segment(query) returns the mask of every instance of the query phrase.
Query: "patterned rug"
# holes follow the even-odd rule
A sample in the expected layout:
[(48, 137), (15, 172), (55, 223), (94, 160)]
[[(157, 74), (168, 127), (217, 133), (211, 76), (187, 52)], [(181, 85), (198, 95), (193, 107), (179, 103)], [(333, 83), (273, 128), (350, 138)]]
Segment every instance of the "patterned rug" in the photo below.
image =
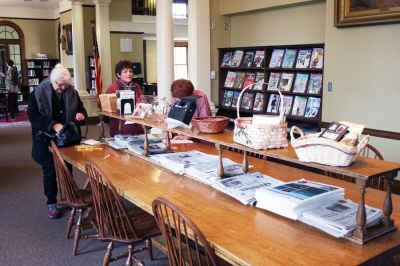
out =
[(8, 117), (8, 122), (7, 119), (5, 117), (1, 117), (0, 120), (0, 127), (15, 126), (30, 125), (29, 119), (26, 110), (27, 110), (27, 106), (26, 105), (22, 105), (20, 106), (19, 107), (19, 112), (15, 114), (14, 118), (11, 118), (11, 116)]

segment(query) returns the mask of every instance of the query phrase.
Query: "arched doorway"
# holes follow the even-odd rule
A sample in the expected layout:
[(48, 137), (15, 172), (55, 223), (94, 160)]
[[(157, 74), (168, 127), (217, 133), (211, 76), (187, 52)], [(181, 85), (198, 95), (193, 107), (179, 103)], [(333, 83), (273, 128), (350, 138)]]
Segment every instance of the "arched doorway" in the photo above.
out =
[[(18, 69), (21, 78), (20, 83), (22, 84), (26, 84), (26, 72), (25, 53), (25, 49), (24, 36), (22, 31), (19, 26), (14, 23), (10, 21), (2, 20), (0, 23), (0, 71), (4, 73), (6, 69), (6, 61), (10, 59), (14, 61), (14, 64)], [(4, 80), (0, 80), (0, 86), (4, 85)]]

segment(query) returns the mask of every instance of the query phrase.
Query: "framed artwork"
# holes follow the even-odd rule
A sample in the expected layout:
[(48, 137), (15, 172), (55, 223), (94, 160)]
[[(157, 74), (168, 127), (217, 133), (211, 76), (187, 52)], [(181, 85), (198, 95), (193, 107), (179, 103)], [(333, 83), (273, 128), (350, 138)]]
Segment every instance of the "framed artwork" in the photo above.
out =
[(72, 55), (73, 53), (73, 49), (72, 30), (72, 24), (67, 24), (62, 27), (62, 49), (65, 50), (67, 55)]
[(334, 23), (336, 27), (361, 26), (361, 25), (380, 24), (387, 23), (400, 22), (400, 1), (396, 0), (335, 0), (335, 21)]

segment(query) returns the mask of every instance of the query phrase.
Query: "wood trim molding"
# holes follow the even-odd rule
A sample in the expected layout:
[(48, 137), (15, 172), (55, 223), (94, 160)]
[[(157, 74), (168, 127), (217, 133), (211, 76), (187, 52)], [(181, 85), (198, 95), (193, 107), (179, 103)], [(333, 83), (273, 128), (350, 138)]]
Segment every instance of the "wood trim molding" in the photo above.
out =
[(141, 33), (143, 36), (144, 32), (137, 32), (121, 31), (110, 31), (110, 34), (136, 34), (140, 35)]
[[(385, 138), (389, 139), (400, 140), (400, 132), (390, 131), (380, 130), (378, 129), (366, 128), (363, 130), (363, 134), (365, 134), (376, 137)], [(321, 122), (321, 127), (324, 128), (328, 127), (331, 123), (327, 122)]]
[(6, 19), (21, 20), (37, 20), (52, 21), (59, 20), (59, 18), (52, 19), (38, 18), (29, 18), (13, 17), (1, 17), (0, 19)]

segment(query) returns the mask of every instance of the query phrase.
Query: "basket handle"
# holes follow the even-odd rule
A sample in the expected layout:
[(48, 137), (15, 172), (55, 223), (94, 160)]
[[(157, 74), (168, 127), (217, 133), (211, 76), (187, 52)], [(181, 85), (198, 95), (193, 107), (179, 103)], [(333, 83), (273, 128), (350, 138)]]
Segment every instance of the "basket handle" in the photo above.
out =
[(236, 106), (237, 112), (237, 118), (240, 119), (240, 117), (239, 110), (242, 96), (245, 91), (254, 85), (255, 84), (248, 84), (247, 86), (243, 88), (239, 95), (238, 100), (236, 105), (238, 106)]
[(302, 130), (298, 127), (296, 126), (292, 126), (290, 132), (291, 141), (292, 139), (296, 139), (294, 135), (294, 132), (297, 131), (300, 135), (299, 139), (300, 138), (304, 138), (304, 134)]
[(366, 136), (363, 136), (359, 142), (359, 144), (357, 146), (357, 153), (360, 153), (361, 150), (364, 149), (367, 144), (369, 140), (369, 135), (364, 135)]

